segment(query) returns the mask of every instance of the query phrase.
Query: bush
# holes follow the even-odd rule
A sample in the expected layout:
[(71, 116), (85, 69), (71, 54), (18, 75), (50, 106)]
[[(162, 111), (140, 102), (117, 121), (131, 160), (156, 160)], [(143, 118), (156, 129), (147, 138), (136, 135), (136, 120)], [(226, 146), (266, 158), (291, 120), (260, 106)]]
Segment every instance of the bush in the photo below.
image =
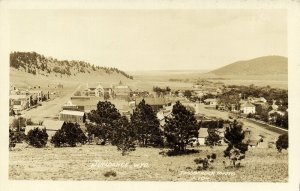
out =
[(77, 143), (85, 144), (87, 140), (87, 138), (77, 123), (67, 123), (63, 125), (63, 127), (58, 131), (57, 131), (51, 139), (51, 143), (54, 144), (55, 147), (68, 146), (75, 147)]
[(9, 149), (10, 149), (16, 146), (17, 140), (17, 138), (14, 132), (12, 131), (14, 130), (9, 129)]
[(199, 166), (198, 166), (197, 170), (207, 170), (212, 163), (213, 163), (216, 158), (216, 154), (214, 153), (211, 155), (207, 155), (207, 157), (203, 159), (202, 158), (198, 158), (194, 160), (195, 163), (201, 165)]
[(110, 177), (111, 176), (116, 177), (117, 175), (118, 174), (114, 171), (108, 171), (104, 173), (105, 178), (106, 177)]
[(276, 142), (276, 147), (279, 153), (280, 152), (283, 150), (281, 149), (287, 149), (288, 147), (288, 135), (287, 133), (279, 136), (277, 141)]
[(48, 134), (46, 133), (46, 129), (44, 128), (45, 129), (34, 128), (34, 129), (29, 131), (27, 135), (27, 143), (32, 146), (37, 148), (41, 148), (46, 146), (48, 138)]

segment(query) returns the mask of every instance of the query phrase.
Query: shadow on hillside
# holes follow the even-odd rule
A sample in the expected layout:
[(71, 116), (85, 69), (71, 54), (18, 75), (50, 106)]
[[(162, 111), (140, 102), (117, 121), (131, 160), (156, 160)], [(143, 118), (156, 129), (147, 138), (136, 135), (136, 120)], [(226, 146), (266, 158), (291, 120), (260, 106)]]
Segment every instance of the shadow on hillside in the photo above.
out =
[(163, 151), (159, 152), (160, 155), (165, 156), (179, 156), (184, 155), (195, 154), (200, 152), (199, 150), (191, 149), (187, 149), (183, 151), (179, 151), (173, 150)]

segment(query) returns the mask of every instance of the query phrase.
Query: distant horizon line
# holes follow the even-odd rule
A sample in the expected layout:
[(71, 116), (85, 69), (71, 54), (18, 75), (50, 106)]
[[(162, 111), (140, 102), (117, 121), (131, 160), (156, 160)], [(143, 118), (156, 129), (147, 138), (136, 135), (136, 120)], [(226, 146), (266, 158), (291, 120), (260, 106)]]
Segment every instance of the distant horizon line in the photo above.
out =
[(274, 56), (283, 57), (288, 58), (288, 56), (279, 55), (273, 54), (258, 56), (250, 59), (243, 59), (237, 60), (233, 62), (225, 64), (215, 68), (208, 69), (208, 68), (203, 69), (197, 68), (199, 69), (191, 69), (193, 68), (187, 69), (157, 69), (133, 70), (122, 69), (119, 67), (110, 66), (102, 65), (95, 64), (89, 61), (87, 61), (84, 59), (69, 59), (57, 58), (57, 56), (52, 56), (46, 55), (43, 53), (39, 53), (38, 51), (34, 50), (30, 51), (14, 50), (10, 50), (10, 54), (14, 52), (20, 52), (33, 53), (34, 52), (40, 55), (42, 55), (46, 57), (47, 58), (51, 58), (56, 59), (59, 61), (65, 61), (63, 60), (72, 61), (80, 61), (88, 63), (92, 65), (98, 66), (101, 67), (116, 68), (125, 72), (152, 72), (150, 71), (156, 72), (160, 71), (161, 72), (175, 72), (184, 71), (189, 72), (193, 71), (196, 72), (200, 72), (200, 71), (204, 73), (219, 69), (228, 65), (232, 64), (236, 62), (245, 61), (251, 60), (263, 57)]

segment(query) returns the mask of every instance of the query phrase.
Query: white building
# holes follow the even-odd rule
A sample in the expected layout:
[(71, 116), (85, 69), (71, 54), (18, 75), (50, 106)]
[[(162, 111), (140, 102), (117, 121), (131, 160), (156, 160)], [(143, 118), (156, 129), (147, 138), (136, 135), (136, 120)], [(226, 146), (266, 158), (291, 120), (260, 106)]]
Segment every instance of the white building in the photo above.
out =
[(247, 114), (252, 113), (250, 114), (254, 114), (256, 112), (255, 109), (255, 105), (254, 105), (249, 102), (246, 102), (242, 104), (240, 108), (240, 111), (241, 109), (242, 113)]

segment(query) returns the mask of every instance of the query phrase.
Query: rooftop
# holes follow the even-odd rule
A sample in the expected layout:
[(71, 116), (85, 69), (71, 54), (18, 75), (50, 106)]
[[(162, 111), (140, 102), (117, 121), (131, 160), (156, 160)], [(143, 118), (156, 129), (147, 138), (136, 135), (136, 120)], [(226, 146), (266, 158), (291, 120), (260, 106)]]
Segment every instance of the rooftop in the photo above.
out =
[(146, 104), (153, 105), (166, 105), (167, 103), (171, 103), (164, 98), (160, 97), (152, 98), (154, 97), (146, 97), (144, 98), (137, 98), (136, 100), (136, 104), (138, 104), (144, 99)]
[(54, 120), (44, 120), (43, 125), (47, 130), (57, 130), (61, 129), (62, 125), (63, 127), (64, 121)]
[(60, 112), (60, 114), (73, 115), (80, 116), (84, 116), (84, 112), (78, 111), (64, 110)]

